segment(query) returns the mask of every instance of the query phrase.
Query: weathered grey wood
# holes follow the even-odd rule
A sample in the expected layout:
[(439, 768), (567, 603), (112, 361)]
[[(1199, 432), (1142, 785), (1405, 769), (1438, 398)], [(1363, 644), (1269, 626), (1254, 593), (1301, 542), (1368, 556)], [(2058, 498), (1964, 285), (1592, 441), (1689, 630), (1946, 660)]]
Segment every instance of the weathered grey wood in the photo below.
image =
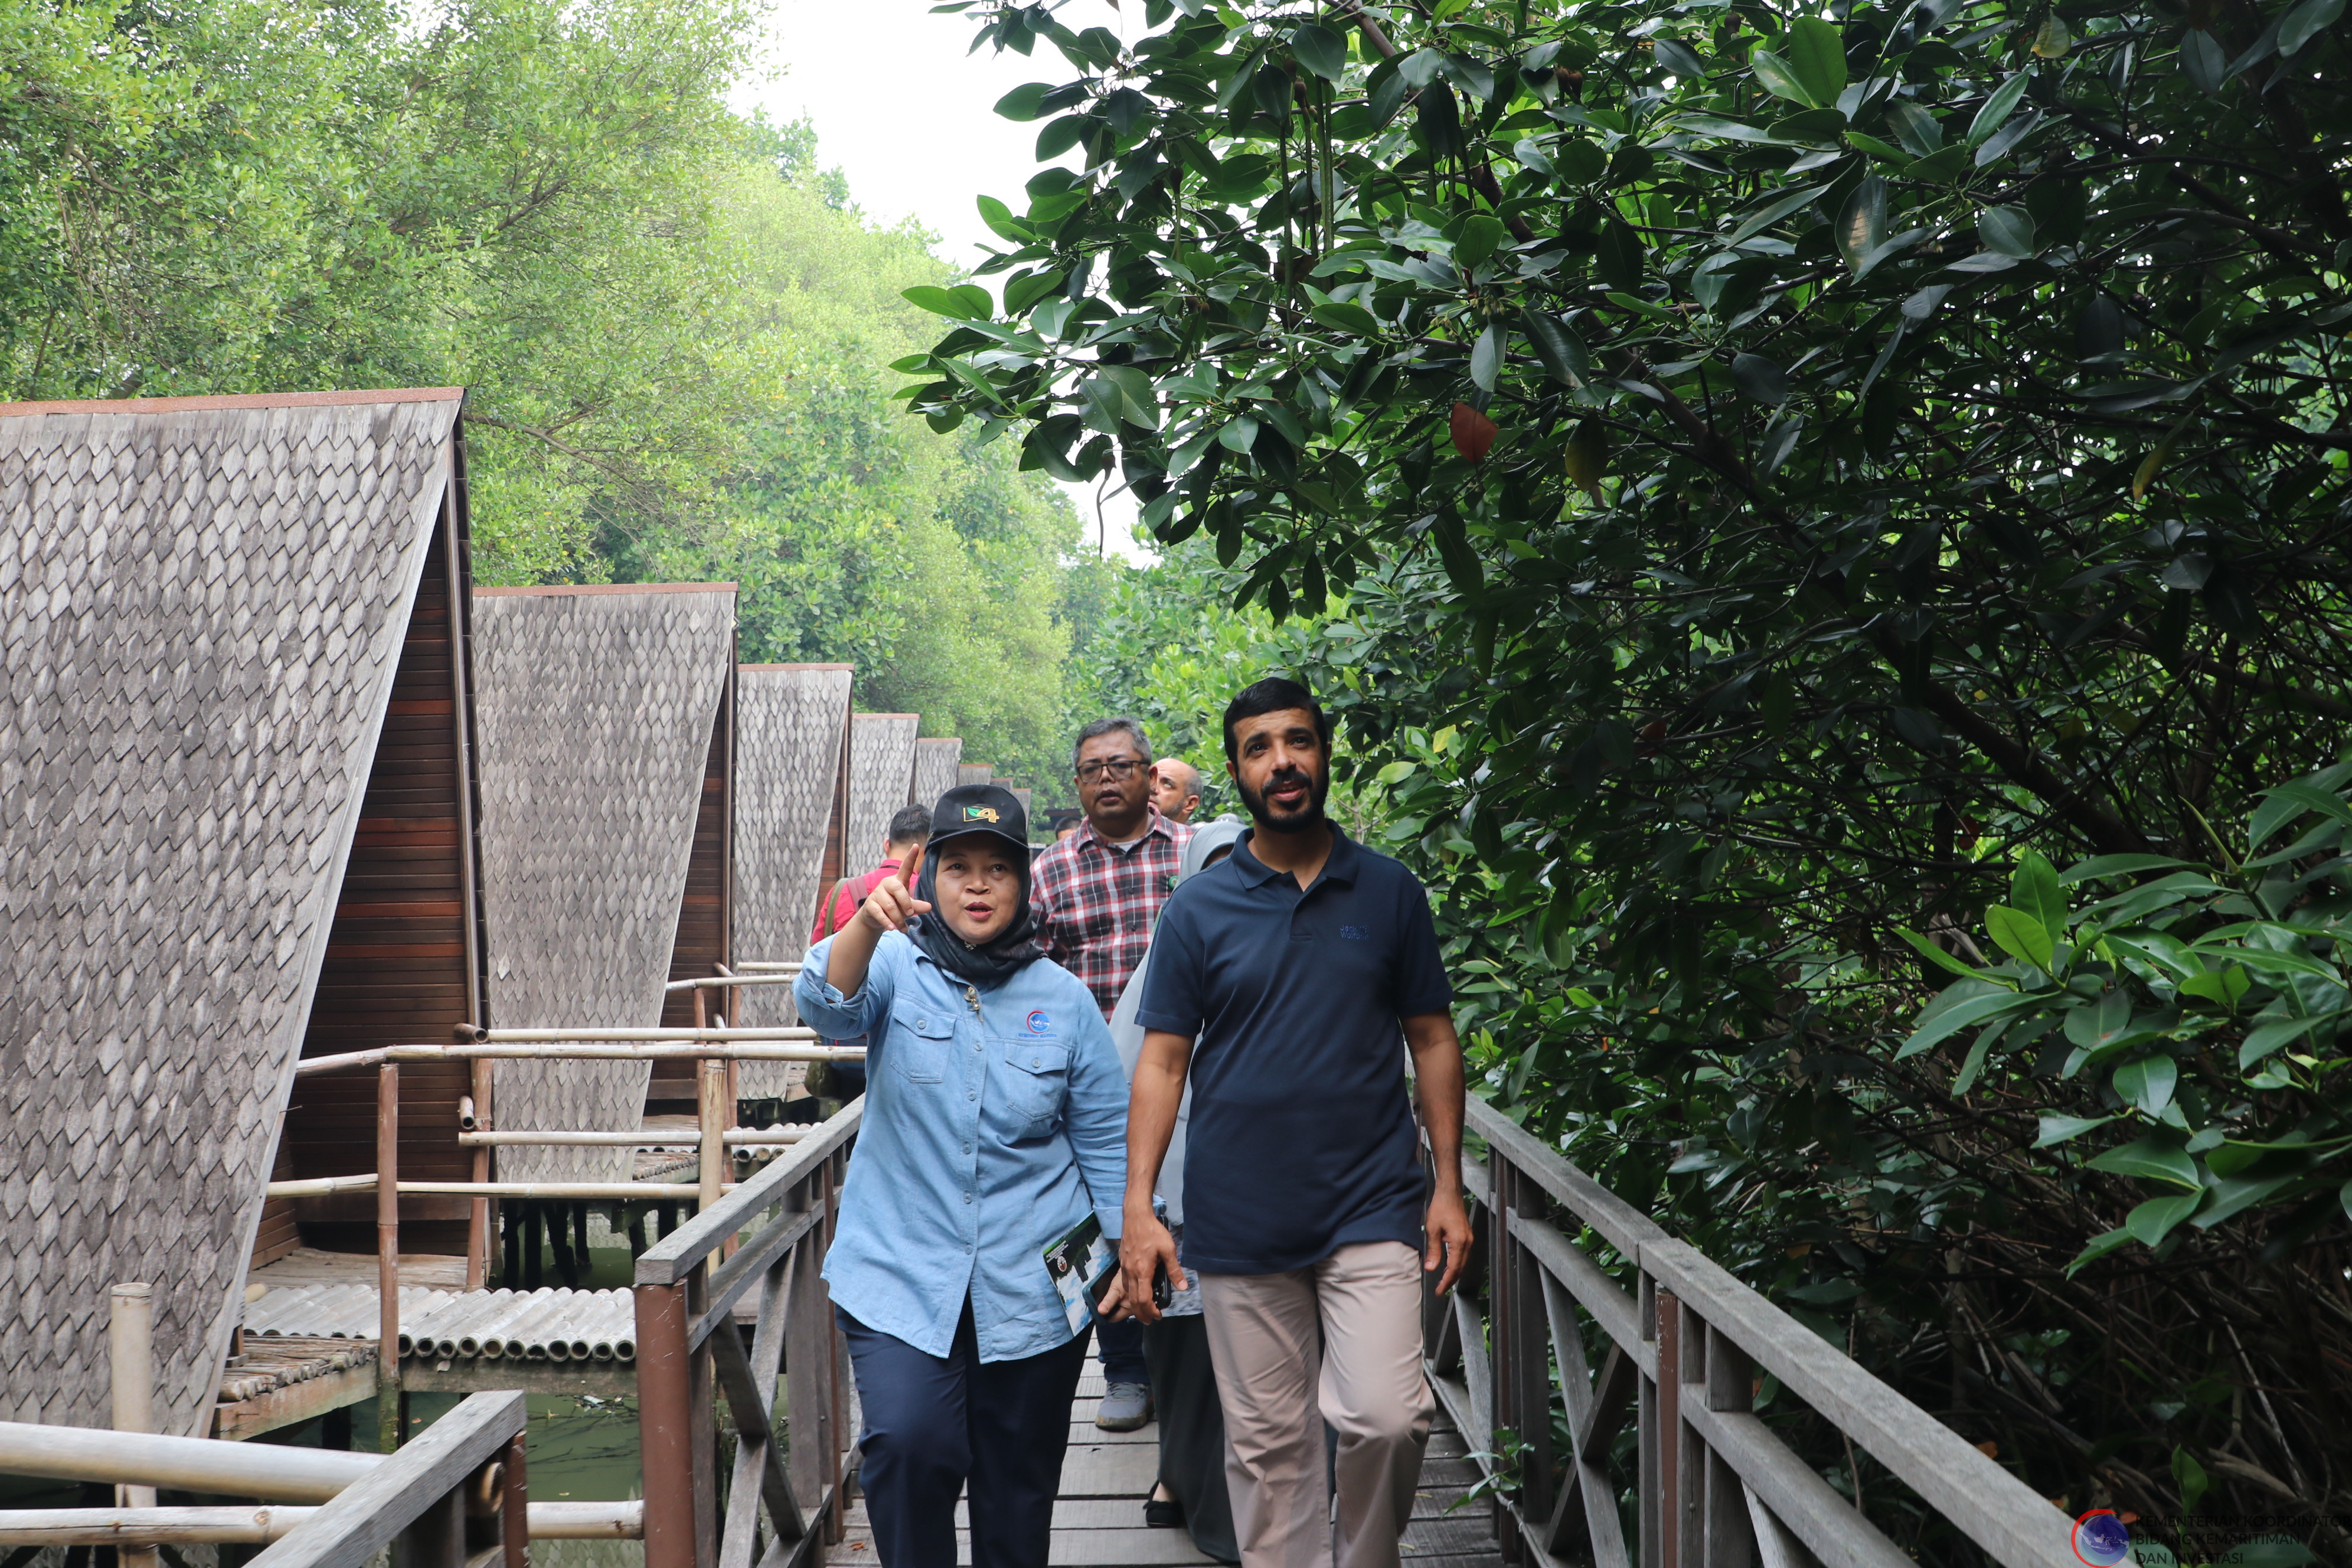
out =
[(323, 1449), (250, 1447), (206, 1439), (17, 1423), (0, 1423), (0, 1474), (118, 1484), (144, 1483), (188, 1491), (289, 1502), (324, 1503), (367, 1476), (383, 1462), (380, 1456), (341, 1453)]
[(1542, 1220), (1515, 1213), (1510, 1221), (1511, 1233), (1577, 1298), (1615, 1344), (1632, 1350), (1643, 1343), (1636, 1327), (1635, 1303), (1633, 1298), (1553, 1226)]
[(1901, 1568), (1911, 1560), (1752, 1414), (1710, 1411), (1694, 1400), (1681, 1413), (1701, 1438), (1727, 1459), (1767, 1507), (1818, 1556), (1824, 1568)]
[(1744, 1499), (1753, 1530), (1762, 1568), (1817, 1568), (1816, 1563), (1759, 1499), (1751, 1486), (1743, 1489)]
[(1063, 1498), (1100, 1497), (1141, 1499), (1158, 1479), (1158, 1458), (1156, 1446), (1099, 1444), (1070, 1448), (1066, 1454), (1060, 1494)]
[(1464, 1374), (1470, 1406), (1469, 1419), (1462, 1424), (1465, 1434), (1479, 1450), (1492, 1450), (1494, 1425), (1491, 1363), (1476, 1308), (1466, 1291), (1456, 1290), (1450, 1299), (1458, 1329)]
[(713, 1273), (709, 1288), (710, 1308), (690, 1326), (688, 1342), (698, 1346), (719, 1323), (731, 1321), (737, 1301), (824, 1216), (822, 1209), (812, 1207), (786, 1214), (758, 1233)]
[(470, 1568), (466, 1539), (466, 1514), (461, 1475), (460, 1485), (431, 1500), (391, 1542), (390, 1568)]
[(1644, 1246), (1641, 1266), (1699, 1312), (1788, 1389), (1844, 1431), (2006, 1568), (2076, 1568), (2069, 1518), (1951, 1429), (1927, 1414), (1686, 1244), (1668, 1241)]
[[(1754, 1555), (1753, 1536), (1744, 1500), (1745, 1486), (1727, 1458), (1708, 1449), (1706, 1477), (1706, 1568), (1751, 1568)], [(1753, 1363), (1720, 1330), (1708, 1327), (1704, 1401), (1709, 1410), (1749, 1413), (1752, 1409)]]
[(1568, 1479), (1543, 1537), (1547, 1548), (1556, 1553), (1569, 1551), (1567, 1536), (1579, 1514), (1582, 1516), (1597, 1568), (1625, 1568), (1626, 1557), (1614, 1487), (1608, 1479), (1607, 1458), (1611, 1443), (1633, 1404), (1639, 1375), (1633, 1358), (1620, 1347), (1612, 1347), (1580, 1415), (1570, 1420), (1572, 1449)]
[(1616, 1249), (1631, 1258), (1643, 1242), (1668, 1239), (1667, 1233), (1646, 1215), (1615, 1196), (1560, 1155), (1474, 1095), (1466, 1106), (1467, 1126), (1543, 1189), (1590, 1225)]
[(671, 1285), (693, 1272), (706, 1256), (739, 1232), (763, 1210), (780, 1202), (794, 1185), (822, 1167), (832, 1155), (854, 1139), (862, 1116), (863, 1098), (849, 1104), (782, 1155), (637, 1258), (633, 1277), (637, 1285)]
[(795, 1259), (790, 1255), (779, 1258), (767, 1273), (753, 1346), (747, 1359), (733, 1326), (714, 1337), (715, 1361), (739, 1440), (728, 1518), (721, 1538), (719, 1568), (749, 1568), (756, 1545), (758, 1508), (764, 1500), (775, 1537), (793, 1541), (804, 1527), (803, 1515), (780, 1458), (772, 1414), (776, 1376), (782, 1358), (787, 1305)]
[[(372, 1555), (460, 1486), (476, 1469), (495, 1459), (526, 1424), (525, 1395), (511, 1392), (472, 1394), (394, 1455), (386, 1458), (296, 1528), (252, 1559), (253, 1568), (364, 1568)], [(277, 1448), (268, 1456), (275, 1460), (299, 1451)]]

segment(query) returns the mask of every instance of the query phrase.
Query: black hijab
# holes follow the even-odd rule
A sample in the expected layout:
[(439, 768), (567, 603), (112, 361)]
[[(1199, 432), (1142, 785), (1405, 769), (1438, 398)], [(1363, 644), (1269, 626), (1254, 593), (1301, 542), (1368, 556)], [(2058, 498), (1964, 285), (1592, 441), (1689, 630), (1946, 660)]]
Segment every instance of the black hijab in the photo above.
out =
[[(935, 905), (934, 912), (915, 917), (907, 932), (915, 946), (945, 971), (983, 989), (992, 989), (1044, 954), (1036, 941), (1031, 894), (1031, 858), (1025, 841), (1025, 815), (1009, 792), (996, 785), (966, 785), (944, 793), (935, 808), (933, 830), (914, 892), (917, 900)], [(975, 834), (998, 840), (1016, 870), (1018, 903), (1013, 920), (994, 937), (978, 946), (962, 940), (938, 911), (937, 850), (955, 838)]]

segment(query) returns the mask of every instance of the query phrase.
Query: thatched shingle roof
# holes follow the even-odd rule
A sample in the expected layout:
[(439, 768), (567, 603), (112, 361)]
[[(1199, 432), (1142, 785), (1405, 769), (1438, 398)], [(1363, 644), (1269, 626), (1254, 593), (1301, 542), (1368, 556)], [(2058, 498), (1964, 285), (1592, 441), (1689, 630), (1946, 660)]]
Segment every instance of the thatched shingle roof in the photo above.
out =
[[(717, 710), (733, 663), (734, 586), (722, 584), (475, 590), (475, 669), (481, 794), (482, 879), (488, 931), (488, 1016), (492, 1027), (643, 1027), (659, 1023)], [(497, 1070), (495, 1116), (501, 1130), (610, 1129), (638, 1125), (648, 1068), (634, 1062), (504, 1062)], [(499, 1173), (507, 1181), (627, 1181), (631, 1161), (627, 1150), (504, 1148)]]
[(208, 1419), (289, 1085), (410, 607), (452, 474), (461, 392), (442, 390), (0, 407), (0, 859), (6, 867), (0, 996), (0, 1418), (90, 1425), (107, 1422), (106, 1292), (117, 1281), (155, 1285), (158, 1426), (185, 1435)]

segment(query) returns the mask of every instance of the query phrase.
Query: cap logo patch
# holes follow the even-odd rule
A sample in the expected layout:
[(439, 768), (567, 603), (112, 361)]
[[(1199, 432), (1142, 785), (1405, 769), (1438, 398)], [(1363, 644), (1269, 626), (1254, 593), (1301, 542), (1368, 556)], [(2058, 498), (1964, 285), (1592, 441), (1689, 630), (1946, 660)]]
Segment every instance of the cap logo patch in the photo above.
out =
[(1000, 821), (1000, 814), (995, 807), (983, 805), (965, 805), (962, 809), (962, 821), (985, 821), (992, 824)]

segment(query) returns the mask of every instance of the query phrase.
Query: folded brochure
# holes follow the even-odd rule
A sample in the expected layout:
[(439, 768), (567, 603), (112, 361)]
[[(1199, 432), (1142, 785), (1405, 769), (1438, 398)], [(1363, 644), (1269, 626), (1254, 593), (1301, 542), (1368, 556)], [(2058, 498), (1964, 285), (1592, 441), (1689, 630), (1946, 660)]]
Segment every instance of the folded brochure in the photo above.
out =
[(1075, 1333), (1085, 1327), (1093, 1315), (1093, 1303), (1117, 1264), (1117, 1247), (1103, 1236), (1098, 1218), (1092, 1214), (1044, 1248), (1045, 1260), (1063, 1303), (1069, 1328)]

